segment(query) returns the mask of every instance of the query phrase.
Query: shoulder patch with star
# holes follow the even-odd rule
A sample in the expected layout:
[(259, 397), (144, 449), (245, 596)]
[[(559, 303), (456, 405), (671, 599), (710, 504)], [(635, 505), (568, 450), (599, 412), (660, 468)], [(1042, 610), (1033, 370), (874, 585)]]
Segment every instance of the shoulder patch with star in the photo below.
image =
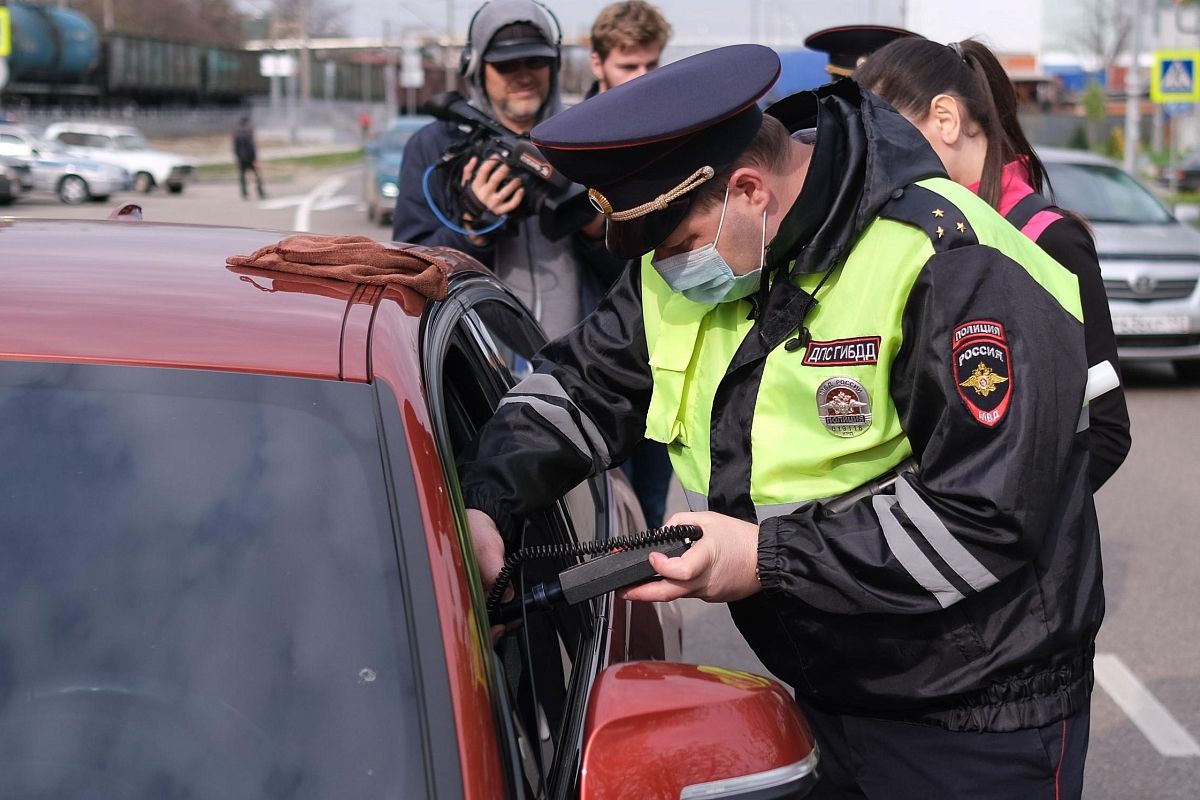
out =
[(924, 187), (913, 184), (894, 191), (890, 200), (879, 210), (879, 216), (908, 224), (920, 228), (929, 236), (935, 252), (941, 253), (954, 248), (979, 244), (978, 240), (967, 219), (960, 209), (946, 198)]
[(1003, 324), (992, 320), (981, 319), (968, 321), (955, 326), (952, 336), (952, 359), (954, 378), (959, 396), (977, 422), (988, 427), (996, 427), (1008, 412), (1013, 392), (1013, 368), (1011, 354)]

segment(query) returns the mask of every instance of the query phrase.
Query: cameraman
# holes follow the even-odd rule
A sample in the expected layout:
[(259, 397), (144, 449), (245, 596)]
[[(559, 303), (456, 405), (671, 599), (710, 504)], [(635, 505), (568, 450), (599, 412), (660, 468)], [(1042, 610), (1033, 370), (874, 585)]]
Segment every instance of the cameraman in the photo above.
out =
[[(511, 217), (503, 228), (485, 236), (464, 236), (441, 224), (427, 204), (423, 188), (424, 171), (464, 135), (453, 122), (436, 121), (416, 133), (406, 146), (400, 176), (393, 234), (394, 240), (430, 246), (448, 246), (467, 252), (492, 269), (532, 311), (551, 339), (571, 329), (598, 301), (624, 263), (608, 255), (603, 242), (603, 217), (563, 239), (551, 241), (540, 232), (536, 218)], [(470, 103), (515, 132), (523, 134), (561, 109), (558, 84), (560, 32), (550, 11), (533, 0), (488, 0), (471, 21), (462, 68)], [(524, 189), (505, 165), (491, 159), (481, 164), (468, 161), (462, 177), (481, 204), (498, 216), (515, 212), (524, 198)], [(440, 208), (447, 208), (447, 193), (464, 191), (467, 186), (448, 186), (433, 180), (429, 188)], [(471, 219), (462, 219), (462, 226), (471, 230)]]

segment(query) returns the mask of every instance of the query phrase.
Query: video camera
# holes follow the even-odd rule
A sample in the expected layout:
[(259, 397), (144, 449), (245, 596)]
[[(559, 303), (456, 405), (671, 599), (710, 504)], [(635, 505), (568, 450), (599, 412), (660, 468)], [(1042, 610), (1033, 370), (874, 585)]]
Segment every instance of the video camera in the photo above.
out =
[(422, 110), (436, 118), (456, 123), (469, 131), (466, 139), (453, 145), (442, 157), (441, 164), (449, 173), (446, 180), (448, 202), (456, 204), (458, 208), (446, 209), (450, 217), (461, 220), (464, 211), (472, 215), (476, 229), (483, 230), (499, 223), (500, 219), (480, 203), (468, 186), (461, 185), (462, 171), (467, 161), (474, 156), (479, 166), (488, 158), (495, 157), (508, 166), (511, 174), (520, 180), (524, 188), (524, 197), (520, 206), (512, 214), (519, 217), (538, 215), (540, 231), (550, 240), (560, 239), (580, 229), (594, 218), (597, 212), (588, 199), (586, 188), (569, 180), (554, 169), (527, 136), (516, 133), (472, 106), (457, 91), (448, 91), (435, 96), (425, 103)]

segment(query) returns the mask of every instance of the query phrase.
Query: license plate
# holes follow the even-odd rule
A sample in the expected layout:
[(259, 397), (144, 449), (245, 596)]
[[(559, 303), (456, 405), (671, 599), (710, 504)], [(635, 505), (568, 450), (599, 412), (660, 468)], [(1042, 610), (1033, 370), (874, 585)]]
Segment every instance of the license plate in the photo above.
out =
[(1168, 334), (1187, 333), (1190, 329), (1190, 318), (1182, 315), (1176, 316), (1121, 316), (1113, 315), (1112, 321), (1114, 333), (1118, 335), (1145, 334)]

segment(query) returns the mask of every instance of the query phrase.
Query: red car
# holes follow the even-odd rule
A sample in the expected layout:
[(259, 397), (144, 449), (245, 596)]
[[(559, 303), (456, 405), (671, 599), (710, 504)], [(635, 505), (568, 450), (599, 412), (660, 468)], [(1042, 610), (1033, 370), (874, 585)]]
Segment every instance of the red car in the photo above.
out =
[[(455, 460), (544, 339), (524, 309), (495, 278), (465, 257), (454, 268), (449, 299), (433, 303), (412, 292), (225, 267), (226, 256), (252, 253), (279, 233), (143, 223), (0, 220), (0, 406), (5, 416), (0, 453), (0, 797), (247, 798), (754, 798), (803, 796), (816, 779), (815, 743), (790, 696), (772, 680), (734, 671), (647, 660), (677, 651), (675, 634), (664, 636), (657, 607), (601, 599), (530, 612), (527, 622), (492, 645), (459, 494)], [(602, 475), (526, 526), (526, 542), (570, 542), (628, 533), (640, 520), (622, 479)], [(540, 580), (564, 565), (531, 562), (521, 580)]]

